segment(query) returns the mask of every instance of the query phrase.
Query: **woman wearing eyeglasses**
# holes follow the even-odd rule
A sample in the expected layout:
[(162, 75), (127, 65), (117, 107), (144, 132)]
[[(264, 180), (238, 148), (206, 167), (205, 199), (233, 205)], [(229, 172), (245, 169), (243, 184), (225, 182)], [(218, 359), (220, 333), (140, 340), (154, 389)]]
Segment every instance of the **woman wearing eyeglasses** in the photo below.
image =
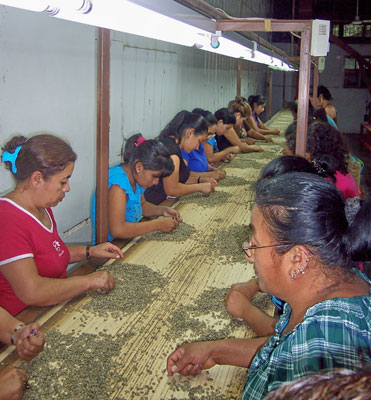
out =
[(371, 259), (371, 201), (360, 202), (354, 216), (348, 221), (345, 214), (345, 205), (343, 197), (333, 184), (318, 176), (309, 173), (293, 172), (265, 180), (259, 180), (256, 189), (256, 202), (251, 215), (252, 238), (245, 248), (248, 261), (253, 262), (258, 284), (261, 290), (270, 293), (286, 302), (283, 313), (274, 328), (273, 334), (252, 339), (235, 339), (183, 344), (168, 357), (167, 370), (170, 376), (177, 372), (183, 375), (195, 375), (217, 364), (233, 365), (250, 368), (242, 398), (252, 400), (262, 399), (269, 392), (286, 383), (323, 369), (340, 368), (353, 368), (359, 364), (371, 364), (371, 306), (370, 279), (352, 267), (356, 261), (367, 261)]

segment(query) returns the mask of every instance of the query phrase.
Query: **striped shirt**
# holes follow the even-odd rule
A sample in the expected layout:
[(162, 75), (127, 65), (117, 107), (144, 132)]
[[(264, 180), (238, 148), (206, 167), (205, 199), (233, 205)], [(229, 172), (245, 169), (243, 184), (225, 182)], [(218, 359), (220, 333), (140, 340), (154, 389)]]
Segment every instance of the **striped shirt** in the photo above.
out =
[[(242, 398), (244, 400), (256, 400), (264, 398), (267, 393), (277, 388), (284, 383), (296, 380), (323, 369), (342, 368), (352, 368), (366, 364), (371, 364), (371, 287), (369, 296), (360, 296), (349, 298), (337, 298), (326, 300), (311, 307), (307, 311), (302, 322), (295, 326), (293, 330), (281, 336), (282, 332), (290, 319), (291, 309), (289, 304), (285, 304), (283, 313), (275, 328), (275, 333), (253, 359), (249, 372)], [(371, 281), (361, 272), (357, 271), (370, 285)]]

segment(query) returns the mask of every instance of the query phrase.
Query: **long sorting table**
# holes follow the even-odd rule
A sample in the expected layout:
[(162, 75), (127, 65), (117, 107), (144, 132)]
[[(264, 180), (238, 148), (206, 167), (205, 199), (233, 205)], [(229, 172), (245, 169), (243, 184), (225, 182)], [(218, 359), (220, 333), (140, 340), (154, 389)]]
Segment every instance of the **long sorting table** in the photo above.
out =
[[(16, 358), (13, 345), (3, 349), (0, 355), (0, 360), (3, 364), (26, 367), (30, 377), (31, 390), (25, 393), (25, 399), (234, 399), (240, 397), (246, 377), (246, 369), (228, 366), (217, 366), (196, 377), (167, 376), (165, 369), (167, 356), (178, 345), (185, 341), (214, 339), (225, 337), (253, 337), (253, 333), (246, 324), (232, 319), (225, 313), (224, 302), (225, 294), (231, 284), (249, 280), (253, 275), (253, 267), (244, 260), (242, 251), (238, 252), (248, 225), (254, 200), (251, 183), (255, 181), (263, 165), (280, 154), (285, 138), (273, 136), (274, 143), (263, 143), (264, 153), (239, 155), (229, 164), (224, 165), (230, 178), (216, 188), (216, 193), (209, 198), (194, 196), (194, 200), (184, 199), (174, 204), (182, 215), (186, 229), (177, 240), (164, 240), (164, 234), (141, 237), (131, 241), (123, 248), (125, 259), (119, 262), (107, 262), (104, 267), (113, 271), (117, 281), (117, 294), (85, 295), (48, 309), (37, 319), (46, 335), (47, 344), (44, 352), (27, 365)], [(267, 124), (283, 131), (292, 120), (289, 111), (281, 111)], [(273, 308), (262, 295), (260, 305), (269, 313), (273, 313)]]

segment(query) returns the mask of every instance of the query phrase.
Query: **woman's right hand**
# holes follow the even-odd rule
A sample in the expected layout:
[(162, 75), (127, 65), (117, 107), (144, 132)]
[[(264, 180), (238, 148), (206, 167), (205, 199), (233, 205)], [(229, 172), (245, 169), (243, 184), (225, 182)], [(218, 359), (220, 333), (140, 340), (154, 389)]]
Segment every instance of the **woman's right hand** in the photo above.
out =
[(174, 352), (170, 354), (167, 360), (167, 371), (169, 376), (173, 376), (175, 372), (184, 375), (197, 375), (204, 369), (208, 369), (214, 366), (216, 363), (212, 356), (212, 350), (213, 342), (197, 342), (193, 343), (186, 343), (177, 348)]
[(99, 290), (103, 292), (107, 292), (113, 290), (115, 287), (115, 280), (113, 276), (109, 273), (106, 271), (97, 271), (90, 274), (86, 275), (87, 279), (89, 279), (89, 289), (87, 290)]
[(157, 219), (158, 223), (158, 230), (159, 230), (164, 233), (168, 233), (175, 229), (180, 223), (180, 221), (174, 216), (170, 217), (160, 217)]
[(30, 360), (37, 356), (44, 348), (45, 339), (44, 335), (40, 330), (40, 326), (35, 322), (24, 326), (18, 330), (14, 334), (14, 342), (18, 356), (22, 359), (26, 360)]
[(27, 374), (23, 370), (14, 368), (9, 366), (0, 371), (0, 400), (17, 400), (22, 399), (24, 391), (26, 389), (27, 381), (28, 381)]
[(238, 154), (242, 151), (241, 150), (239, 146), (233, 146), (228, 150), (232, 151), (230, 152), (234, 154)]
[(212, 191), (212, 186), (210, 182), (204, 182), (206, 183), (202, 183), (198, 184), (200, 189), (199, 192), (203, 193), (201, 194), (209, 195)]

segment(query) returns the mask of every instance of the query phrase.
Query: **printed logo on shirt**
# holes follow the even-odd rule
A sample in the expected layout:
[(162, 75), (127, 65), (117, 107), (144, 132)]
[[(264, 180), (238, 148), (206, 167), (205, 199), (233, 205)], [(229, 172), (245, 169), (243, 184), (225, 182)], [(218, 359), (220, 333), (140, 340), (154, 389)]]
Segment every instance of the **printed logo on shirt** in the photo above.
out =
[(60, 245), (59, 241), (55, 240), (53, 242), (53, 246), (57, 252), (59, 257), (60, 257), (64, 254), (64, 250), (61, 249), (61, 245)]

